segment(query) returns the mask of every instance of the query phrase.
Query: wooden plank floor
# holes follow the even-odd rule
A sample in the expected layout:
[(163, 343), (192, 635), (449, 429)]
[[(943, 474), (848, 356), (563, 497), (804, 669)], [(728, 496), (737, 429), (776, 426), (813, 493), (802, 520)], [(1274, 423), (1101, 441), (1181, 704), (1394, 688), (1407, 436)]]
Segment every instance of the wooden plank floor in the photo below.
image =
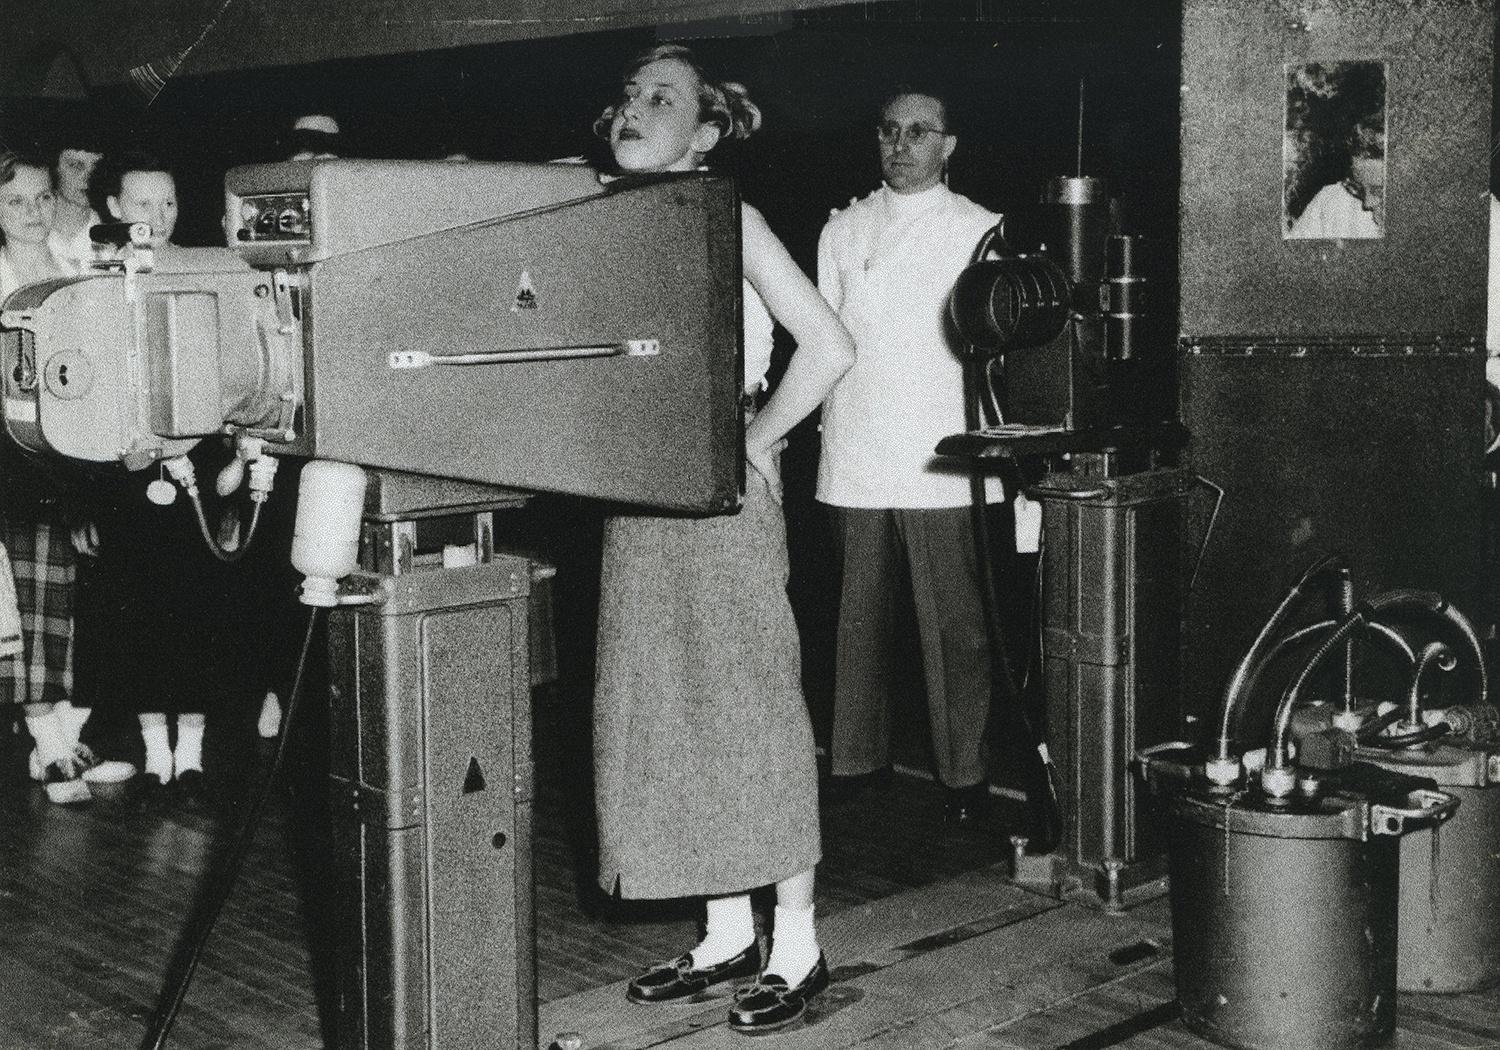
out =
[[(1185, 1030), (1173, 1004), (1170, 927), (1165, 899), (1115, 917), (1022, 892), (1007, 883), (1003, 866), (1014, 805), (979, 827), (956, 832), (941, 826), (941, 795), (930, 782), (898, 776), (889, 789), (824, 812), (826, 858), (820, 870), (820, 927), (835, 981), (803, 1025), (768, 1039), (774, 1050), (969, 1048), (1009, 1050), (1209, 1046)], [(19, 773), (11, 753), (0, 788), (0, 1050), (125, 1050), (139, 1045), (188, 914), (239, 813), (236, 805), (267, 756), (244, 726), (210, 735), (213, 798), (204, 810), (135, 808), (117, 795), (79, 807), (55, 807)], [(727, 994), (717, 991), (674, 1006), (638, 1007), (624, 1001), (622, 982), (642, 966), (686, 947), (694, 935), (695, 914), (679, 906), (614, 906), (590, 886), (587, 789), (577, 775), (576, 737), (563, 717), (540, 718), (536, 842), (540, 1019), (544, 1047), (561, 1032), (578, 1033), (588, 1049), (745, 1047), (724, 1024)], [(317, 810), (317, 781), (297, 776), (304, 755), (277, 796), (209, 947), (169, 1045), (187, 1050), (312, 1050), (331, 1046), (331, 936), (319, 920), (328, 884), (318, 861), (319, 837), (302, 815)], [(1403, 997), (1398, 1050), (1500, 1047), (1500, 992), (1453, 997)]]

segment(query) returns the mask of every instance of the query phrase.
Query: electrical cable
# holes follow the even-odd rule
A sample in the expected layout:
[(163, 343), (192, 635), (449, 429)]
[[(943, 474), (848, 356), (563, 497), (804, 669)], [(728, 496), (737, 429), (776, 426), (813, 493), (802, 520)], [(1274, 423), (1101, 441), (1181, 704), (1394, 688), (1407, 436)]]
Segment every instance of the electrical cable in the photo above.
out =
[[(1221, 704), (1216, 755), (1221, 762), (1230, 758), (1235, 715), (1241, 704), (1246, 684), (1252, 670), (1273, 644), (1278, 631), (1313, 583), (1328, 571), (1335, 570), (1344, 564), (1341, 555), (1325, 554), (1313, 562), (1302, 574), (1262, 626), (1250, 647), (1238, 662), (1224, 692)], [(1346, 634), (1352, 627), (1346, 628), (1342, 622), (1334, 628)], [(1313, 659), (1319, 662), (1322, 658), (1321, 653)]]
[(251, 517), (247, 532), (234, 550), (226, 550), (212, 535), (200, 497), (195, 488), (186, 492), (193, 508), (201, 536), (216, 559), (229, 564), (236, 563), (245, 556), (255, 536), (260, 518), (262, 503), (258, 501), (253, 502)]
[(1201, 475), (1193, 474), (1191, 480), (1212, 490), (1216, 493), (1215, 503), (1205, 530), (1187, 587), (1188, 592), (1191, 592), (1196, 583), (1196, 579), (1213, 533), (1225, 496), (1225, 489)]
[(1004, 372), (1004, 357), (997, 356), (992, 358), (986, 363), (984, 373), (984, 383), (980, 385), (983, 392), (982, 411), (982, 421), (985, 426), (994, 427), (1000, 426), (1004, 421), (1002, 406), (1005, 379)]
[[(988, 529), (985, 474), (973, 463), (969, 471), (971, 527), (974, 535), (981, 599), (991, 651), (992, 675), (992, 702), (998, 693), (1005, 708), (1016, 720), (1037, 761), (1022, 764), (1023, 785), (1034, 818), (1031, 839), (1040, 851), (1048, 851), (1062, 840), (1063, 822), (1057, 775), (1047, 747), (1046, 736), (1033, 714), (1029, 700), (1031, 680), (1029, 665), (1023, 684), (1018, 681), (1001, 622), (999, 595), (995, 587), (994, 554)], [(1002, 421), (1001, 403), (993, 382), (992, 363), (981, 360), (972, 345), (959, 355), (963, 363), (965, 426), (970, 433), (980, 429), (982, 414), (995, 426)], [(997, 241), (1004, 245), (1003, 222), (986, 231), (970, 256), (970, 265), (985, 259)], [(1041, 631), (1040, 617), (1034, 620), (1035, 631)]]
[[(1321, 641), (1323, 635), (1337, 627), (1339, 620), (1329, 618), (1307, 624), (1277, 638), (1267, 651), (1253, 662), (1243, 680), (1240, 705), (1242, 709), (1253, 705), (1262, 673), (1284, 655), (1299, 646)], [(1385, 642), (1396, 656), (1403, 658), (1407, 667), (1415, 667), (1417, 654), (1403, 635), (1390, 625), (1379, 621), (1370, 621), (1365, 628), (1367, 633), (1377, 640)]]
[[(995, 585), (994, 554), (989, 534), (984, 474), (973, 464), (969, 472), (971, 524), (974, 536), (981, 597), (992, 656), (992, 698), (998, 693), (1007, 711), (1014, 717), (1038, 761), (1023, 765), (1022, 775), (1035, 826), (1031, 838), (1040, 852), (1050, 851), (1062, 839), (1063, 821), (1055, 768), (1048, 751), (1045, 733), (1033, 716), (1027, 692), (1020, 686), (1002, 627), (998, 593)], [(972, 431), (978, 429), (983, 364), (970, 353), (964, 359), (965, 411), (966, 428)], [(1039, 620), (1034, 628), (1040, 630)]]
[[(1031, 601), (1029, 602), (1033, 624), (1041, 624), (1043, 614), (1042, 591), (1043, 569), (1046, 551), (1045, 533), (1040, 533), (1038, 537), (1037, 561), (1031, 582)], [(1034, 670), (1039, 674), (1045, 666), (1046, 650), (1044, 631), (1039, 630), (1034, 632), (1035, 646), (1029, 645), (1021, 685), (1024, 694), (1032, 687)]]
[[(1371, 620), (1396, 610), (1411, 609), (1440, 615), (1447, 602), (1436, 593), (1404, 588), (1385, 592), (1361, 604), (1354, 612), (1343, 618), (1286, 689), (1277, 708), (1273, 726), (1273, 742), (1268, 750), (1267, 769), (1286, 770), (1290, 763), (1290, 751), (1292, 714), (1304, 685), (1324, 659), (1349, 634)], [(1309, 579), (1320, 566), (1315, 566), (1303, 578)]]
[(278, 742), (270, 765), (240, 824), (226, 862), (212, 877), (206, 894), (199, 900), (168, 971), (177, 973), (175, 979), (164, 988), (151, 1024), (141, 1044), (141, 1050), (161, 1050), (185, 999), (194, 974), (217, 918), (228, 900), (258, 828), (262, 812), (269, 797), (282, 764), (303, 689), (306, 669), (318, 619), (318, 608), (312, 608)]
[(1377, 715), (1360, 727), (1355, 737), (1360, 744), (1370, 743), (1374, 738), (1401, 718), (1405, 712), (1398, 706), (1393, 706), (1391, 710), (1383, 714)]
[[(1367, 736), (1362, 731), (1358, 738), (1359, 744), (1386, 750), (1399, 750), (1411, 748), (1443, 738), (1452, 732), (1451, 726), (1444, 720), (1431, 725), (1425, 725), (1419, 729), (1407, 733), (1390, 735), (1376, 733)], [(1396, 711), (1397, 716), (1402, 712)]]

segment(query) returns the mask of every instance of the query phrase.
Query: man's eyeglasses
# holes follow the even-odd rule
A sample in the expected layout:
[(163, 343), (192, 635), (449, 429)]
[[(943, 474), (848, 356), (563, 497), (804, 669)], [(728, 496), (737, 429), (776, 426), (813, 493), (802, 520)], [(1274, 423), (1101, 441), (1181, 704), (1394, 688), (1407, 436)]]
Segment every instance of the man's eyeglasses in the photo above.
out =
[(948, 134), (947, 129), (935, 128), (919, 123), (903, 125), (893, 122), (886, 122), (877, 126), (877, 135), (882, 144), (890, 145), (898, 143), (904, 135), (905, 141), (912, 146), (920, 146), (932, 136), (942, 136)]

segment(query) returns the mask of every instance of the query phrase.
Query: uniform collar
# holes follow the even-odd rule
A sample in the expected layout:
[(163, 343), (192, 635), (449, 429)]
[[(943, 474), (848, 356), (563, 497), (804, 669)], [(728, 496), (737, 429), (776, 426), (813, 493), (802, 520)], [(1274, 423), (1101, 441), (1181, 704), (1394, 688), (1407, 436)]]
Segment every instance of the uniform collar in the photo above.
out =
[(891, 215), (896, 218), (905, 218), (925, 211), (946, 200), (950, 193), (946, 185), (940, 182), (929, 189), (913, 194), (898, 193), (887, 184), (882, 185), (887, 207)]

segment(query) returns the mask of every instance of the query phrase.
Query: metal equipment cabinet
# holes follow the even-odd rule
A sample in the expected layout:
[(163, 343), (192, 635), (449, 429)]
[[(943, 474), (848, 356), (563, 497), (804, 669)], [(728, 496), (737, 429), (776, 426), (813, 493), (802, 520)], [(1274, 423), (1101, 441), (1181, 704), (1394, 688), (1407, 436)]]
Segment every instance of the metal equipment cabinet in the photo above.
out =
[(1150, 841), (1130, 763), (1137, 750), (1176, 738), (1181, 731), (1177, 697), (1181, 593), (1185, 582), (1181, 542), (1183, 501), (1193, 486), (1190, 474), (1161, 468), (1117, 477), (1092, 474), (1104, 457), (1078, 454), (1069, 473), (1051, 474), (1028, 494), (1043, 501), (1043, 661), (1048, 745), (1058, 774), (1065, 811), (1063, 842), (1051, 856), (1018, 859), (1017, 880), (1038, 883), (1065, 898), (1094, 893), (1106, 904), (1120, 904), (1120, 894), (1160, 877), (1159, 847)]

